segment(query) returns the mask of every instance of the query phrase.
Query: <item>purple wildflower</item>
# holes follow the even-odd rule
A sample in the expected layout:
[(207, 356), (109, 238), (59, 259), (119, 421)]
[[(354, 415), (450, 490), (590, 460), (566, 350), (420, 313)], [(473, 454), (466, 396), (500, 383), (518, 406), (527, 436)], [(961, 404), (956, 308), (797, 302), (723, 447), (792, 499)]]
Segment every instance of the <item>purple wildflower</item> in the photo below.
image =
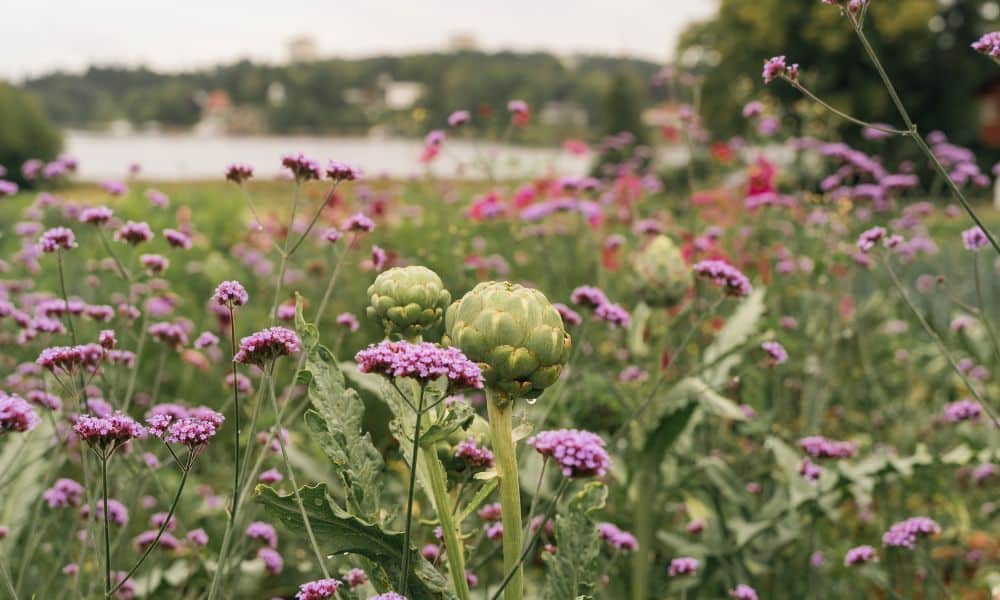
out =
[(874, 548), (868, 545), (862, 545), (851, 549), (845, 554), (844, 561), (844, 566), (855, 566), (878, 560), (877, 554)]
[(779, 56), (775, 56), (765, 61), (762, 76), (765, 84), (769, 83), (775, 79), (783, 76), (792, 81), (796, 81), (799, 73), (799, 64), (786, 65), (786, 58), (783, 54)]
[(616, 550), (628, 552), (632, 552), (638, 549), (638, 543), (635, 537), (630, 533), (623, 531), (611, 523), (600, 523), (598, 527), (600, 538)]
[(761, 344), (761, 349), (768, 355), (770, 364), (773, 365), (779, 365), (787, 361), (788, 355), (784, 347), (778, 341), (766, 341)]
[(74, 480), (66, 478), (59, 478), (51, 488), (47, 489), (43, 492), (43, 498), (50, 508), (59, 508), (71, 506), (79, 506), (82, 500), (84, 494), (84, 490), (83, 486)]
[(696, 275), (709, 279), (716, 285), (724, 288), (727, 295), (740, 297), (750, 295), (752, 287), (749, 279), (740, 271), (728, 263), (718, 260), (705, 260), (697, 263), (693, 266), (693, 271)]
[(843, 459), (853, 457), (857, 451), (857, 446), (852, 442), (832, 440), (821, 436), (809, 436), (799, 440), (799, 446), (807, 453), (816, 458), (832, 458)]
[(252, 334), (241, 339), (239, 350), (233, 359), (237, 363), (258, 365), (262, 367), (282, 356), (297, 354), (301, 349), (301, 341), (295, 332), (283, 327), (271, 327)]
[(607, 302), (597, 307), (594, 312), (594, 316), (607, 322), (613, 327), (627, 327), (630, 322), (630, 314), (625, 308), (618, 304)]
[(185, 410), (181, 416), (164, 413), (157, 413), (148, 418), (149, 432), (153, 435), (160, 438), (166, 443), (183, 444), (193, 448), (206, 444), (217, 432), (225, 419), (223, 415), (206, 407), (197, 407), (189, 410)]
[(459, 110), (450, 114), (447, 120), (450, 127), (459, 127), (469, 122), (470, 120), (470, 113), (466, 110)]
[(360, 371), (366, 373), (378, 373), (388, 377), (408, 377), (426, 381), (445, 376), (452, 384), (467, 387), (482, 388), (484, 384), (483, 376), (478, 366), (467, 358), (459, 349), (454, 347), (446, 348), (427, 342), (416, 344), (404, 341), (393, 342), (387, 340), (358, 352), (355, 357)]
[(144, 222), (140, 222), (128, 221), (117, 230), (114, 235), (115, 240), (133, 245), (137, 245), (141, 243), (150, 241), (154, 235), (148, 224)]
[(474, 438), (471, 437), (457, 444), (455, 451), (455, 458), (463, 459), (475, 468), (487, 468), (494, 466), (494, 455), (489, 449), (479, 446)]
[(360, 232), (366, 233), (375, 230), (375, 223), (368, 217), (361, 213), (355, 213), (349, 217), (341, 224), (341, 231)]
[(282, 159), (281, 164), (289, 170), (297, 181), (307, 181), (321, 178), (321, 170), (319, 165), (316, 161), (305, 156), (301, 153), (285, 155)]
[(259, 482), (267, 485), (271, 485), (279, 482), (283, 480), (283, 475), (276, 469), (270, 469), (261, 473), (258, 479)]
[(345, 181), (353, 181), (361, 178), (361, 171), (353, 166), (340, 162), (330, 160), (326, 169), (326, 176), (330, 179), (336, 182)]
[(880, 240), (886, 237), (887, 233), (885, 228), (876, 226), (865, 231), (858, 237), (857, 246), (861, 252), (866, 254), (870, 252)]
[(564, 304), (560, 303), (554, 303), (553, 306), (559, 313), (563, 321), (566, 326), (576, 326), (582, 324), (582, 318), (579, 313), (576, 312)]
[(340, 580), (330, 578), (311, 581), (300, 585), (299, 590), (295, 597), (296, 600), (324, 600), (333, 597), (342, 584)]
[(699, 561), (692, 557), (679, 557), (671, 560), (668, 569), (668, 575), (671, 577), (675, 577), (685, 575), (695, 575), (699, 566)]
[(179, 323), (175, 323), (164, 321), (155, 323), (148, 327), (148, 332), (153, 338), (162, 343), (176, 349), (187, 345), (189, 340), (185, 326)]
[(56, 227), (45, 231), (39, 240), (39, 248), (46, 253), (53, 253), (59, 250), (70, 250), (77, 247), (77, 243), (73, 231), (65, 227)]
[(815, 464), (807, 458), (805, 458), (800, 463), (799, 470), (799, 474), (808, 481), (814, 483), (819, 480), (823, 472), (822, 468)]
[(66, 372), (72, 372), (79, 368), (90, 370), (96, 369), (105, 354), (105, 350), (100, 345), (92, 343), (70, 347), (58, 346), (44, 349), (36, 360), (37, 364), (53, 372), (58, 368)]
[(592, 432), (573, 429), (542, 431), (528, 440), (528, 444), (541, 454), (556, 461), (565, 477), (575, 477), (604, 476), (610, 464), (610, 459), (604, 448), (605, 444), (604, 440)]
[[(124, 504), (114, 499), (108, 499), (107, 506), (108, 518), (108, 522), (119, 526), (123, 526), (128, 523), (129, 517), (129, 513)], [(99, 521), (104, 520), (104, 500), (102, 499), (97, 501), (96, 506), (97, 508), (95, 518)], [(81, 516), (88, 519), (90, 515), (90, 505), (83, 505), (80, 509)]]
[(368, 579), (365, 571), (359, 568), (352, 568), (343, 575), (343, 580), (347, 585), (349, 589), (353, 589), (368, 582)]
[(332, 227), (325, 230), (321, 235), (321, 239), (331, 244), (335, 243), (341, 239), (343, 235), (341, 231)]
[(18, 192), (19, 186), (15, 183), (4, 179), (0, 179), (0, 197), (12, 196)]
[(169, 260), (164, 256), (156, 254), (142, 254), (140, 257), (140, 261), (150, 274), (159, 274), (164, 272), (169, 266)]
[(984, 247), (989, 244), (989, 241), (983, 230), (979, 226), (975, 226), (962, 232), (962, 239), (964, 247), (968, 250), (972, 251), (976, 251)]
[(262, 547), (257, 551), (257, 556), (263, 563), (266, 571), (273, 576), (279, 575), (283, 570), (283, 558), (275, 549), (268, 547)]
[(894, 524), (884, 534), (882, 539), (884, 546), (914, 549), (919, 538), (934, 535), (940, 533), (941, 529), (939, 525), (931, 519), (926, 517), (913, 517)]
[(240, 282), (234, 280), (230, 281), (224, 281), (218, 285), (211, 299), (218, 305), (232, 308), (245, 305), (248, 301), (249, 297), (247, 291)]
[(739, 584), (734, 588), (729, 591), (729, 596), (734, 600), (758, 600), (758, 596), (756, 590), (752, 587), (746, 584)]
[(250, 165), (239, 163), (234, 163), (227, 166), (225, 170), (225, 176), (226, 180), (231, 181), (239, 185), (240, 185), (253, 176), (253, 169)]
[(97, 417), (89, 415), (82, 415), (78, 417), (73, 429), (80, 439), (95, 447), (113, 450), (135, 438), (144, 438), (147, 432), (145, 428), (129, 416), (120, 412), (116, 412), (106, 417)]
[(581, 286), (574, 289), (571, 294), (570, 299), (573, 304), (588, 308), (595, 309), (603, 305), (608, 303), (608, 298), (602, 290), (596, 287), (590, 286)]
[(360, 326), (357, 317), (350, 312), (340, 313), (336, 318), (336, 323), (352, 332), (357, 330)]
[(990, 57), (996, 60), (1000, 58), (1000, 31), (993, 31), (985, 34), (970, 45), (972, 49), (982, 54)]
[(208, 536), (204, 529), (199, 528), (189, 531), (186, 536), (185, 536), (188, 542), (195, 546), (200, 547), (206, 546), (208, 542)]
[(98, 225), (102, 225), (108, 222), (111, 218), (113, 214), (110, 208), (102, 206), (97, 207), (93, 207), (82, 209), (78, 218), (79, 222), (89, 224)]
[(192, 244), (190, 235), (181, 231), (167, 228), (163, 230), (164, 238), (171, 247), (187, 250), (191, 248)]
[(250, 523), (244, 532), (248, 538), (260, 541), (272, 548), (276, 548), (278, 543), (277, 534), (273, 526), (265, 522), (258, 521)]
[(31, 405), (18, 395), (0, 392), (0, 435), (9, 431), (20, 432), (26, 432), (32, 430), (40, 423), (40, 419)]
[(945, 420), (954, 423), (970, 420), (971, 421), (978, 421), (982, 414), (982, 407), (978, 402), (968, 399), (964, 399), (948, 404), (945, 408)]

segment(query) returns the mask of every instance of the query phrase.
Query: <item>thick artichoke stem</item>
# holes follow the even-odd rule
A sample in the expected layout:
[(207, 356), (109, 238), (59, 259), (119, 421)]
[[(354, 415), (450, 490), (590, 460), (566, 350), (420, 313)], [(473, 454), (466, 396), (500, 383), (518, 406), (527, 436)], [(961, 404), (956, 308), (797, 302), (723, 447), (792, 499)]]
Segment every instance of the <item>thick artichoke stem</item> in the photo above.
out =
[(648, 591), (653, 552), (652, 547), (655, 529), (653, 521), (652, 508), (652, 494), (655, 487), (655, 477), (647, 468), (638, 474), (636, 496), (640, 500), (635, 503), (634, 524), (639, 546), (632, 556), (632, 600), (644, 600), (649, 597)]
[(424, 453), (427, 474), (441, 527), (449, 569), (455, 590), (460, 600), (470, 600), (471, 594), (465, 574), (465, 567), (464, 546), (452, 514), (453, 506), (447, 491), (447, 475), (444, 467), (434, 451)]
[(511, 419), (512, 403), (487, 387), (487, 396), (488, 414), (497, 473), (499, 478), (501, 517), (503, 528), (503, 546), (504, 572), (510, 572), (517, 567), (504, 592), (504, 600), (521, 600), (523, 593), (523, 571), (519, 563), (522, 544), (522, 514), (519, 482), (516, 455), (512, 432)]

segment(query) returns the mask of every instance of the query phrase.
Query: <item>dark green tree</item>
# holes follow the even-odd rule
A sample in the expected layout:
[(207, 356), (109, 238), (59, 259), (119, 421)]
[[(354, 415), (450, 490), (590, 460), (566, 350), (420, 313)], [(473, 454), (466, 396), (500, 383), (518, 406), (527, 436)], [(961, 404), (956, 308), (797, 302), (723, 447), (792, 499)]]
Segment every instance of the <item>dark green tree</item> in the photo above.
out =
[(29, 94), (0, 81), (0, 164), (7, 168), (8, 172), (5, 178), (24, 184), (19, 168), (26, 160), (34, 158), (46, 161), (54, 159), (60, 150), (62, 142), (60, 132), (47, 118), (34, 98)]

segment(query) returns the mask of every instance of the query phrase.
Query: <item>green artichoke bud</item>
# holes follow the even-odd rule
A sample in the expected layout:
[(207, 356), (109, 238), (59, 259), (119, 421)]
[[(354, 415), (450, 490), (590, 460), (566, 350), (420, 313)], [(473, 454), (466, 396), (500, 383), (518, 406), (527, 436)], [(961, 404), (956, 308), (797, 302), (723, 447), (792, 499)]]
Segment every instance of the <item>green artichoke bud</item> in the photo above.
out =
[(367, 291), (370, 304), (366, 311), (369, 318), (377, 318), (383, 326), (387, 337), (396, 332), (408, 340), (422, 335), (425, 330), (432, 329), (440, 323), (445, 311), (451, 300), (451, 296), (438, 275), (428, 268), (422, 266), (395, 267), (379, 274)]
[(678, 303), (692, 286), (693, 280), (691, 269), (672, 240), (664, 235), (659, 235), (643, 249), (636, 254), (633, 261), (633, 267), (639, 295), (650, 306), (672, 306)]
[(445, 316), (446, 342), (456, 346), (464, 352), (469, 359), (477, 363), (482, 371), (487, 387), (497, 392), (504, 402), (518, 398), (534, 398), (557, 380), (570, 353), (571, 339), (565, 329), (560, 315), (540, 291), (508, 282), (482, 282), (449, 307)]

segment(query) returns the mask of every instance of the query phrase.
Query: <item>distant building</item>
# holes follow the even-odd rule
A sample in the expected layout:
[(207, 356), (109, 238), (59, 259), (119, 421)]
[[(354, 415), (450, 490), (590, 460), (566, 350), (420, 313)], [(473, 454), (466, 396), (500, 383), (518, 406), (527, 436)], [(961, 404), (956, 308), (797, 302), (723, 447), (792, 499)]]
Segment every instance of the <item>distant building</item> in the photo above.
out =
[(288, 46), (289, 58), (291, 62), (296, 63), (309, 62), (317, 60), (318, 56), (318, 51), (316, 43), (314, 39), (308, 36), (298, 36), (289, 41)]
[(280, 82), (272, 82), (267, 89), (267, 100), (269, 105), (274, 106), (279, 106), (283, 104), (286, 98), (286, 90), (284, 85)]
[(480, 49), (477, 38), (471, 33), (462, 32), (451, 35), (448, 40), (447, 46), (448, 50), (453, 52), (466, 51), (476, 51)]
[(245, 106), (234, 106), (228, 94), (220, 89), (207, 93), (201, 92), (195, 97), (201, 107), (202, 118), (194, 127), (194, 132), (199, 135), (210, 136), (230, 134), (256, 134), (263, 133), (265, 129), (265, 123), (261, 111), (253, 107)]
[(423, 84), (416, 82), (393, 81), (382, 87), (383, 97), (383, 103), (386, 108), (390, 110), (404, 110), (410, 108), (419, 101), (423, 94), (424, 88)]

